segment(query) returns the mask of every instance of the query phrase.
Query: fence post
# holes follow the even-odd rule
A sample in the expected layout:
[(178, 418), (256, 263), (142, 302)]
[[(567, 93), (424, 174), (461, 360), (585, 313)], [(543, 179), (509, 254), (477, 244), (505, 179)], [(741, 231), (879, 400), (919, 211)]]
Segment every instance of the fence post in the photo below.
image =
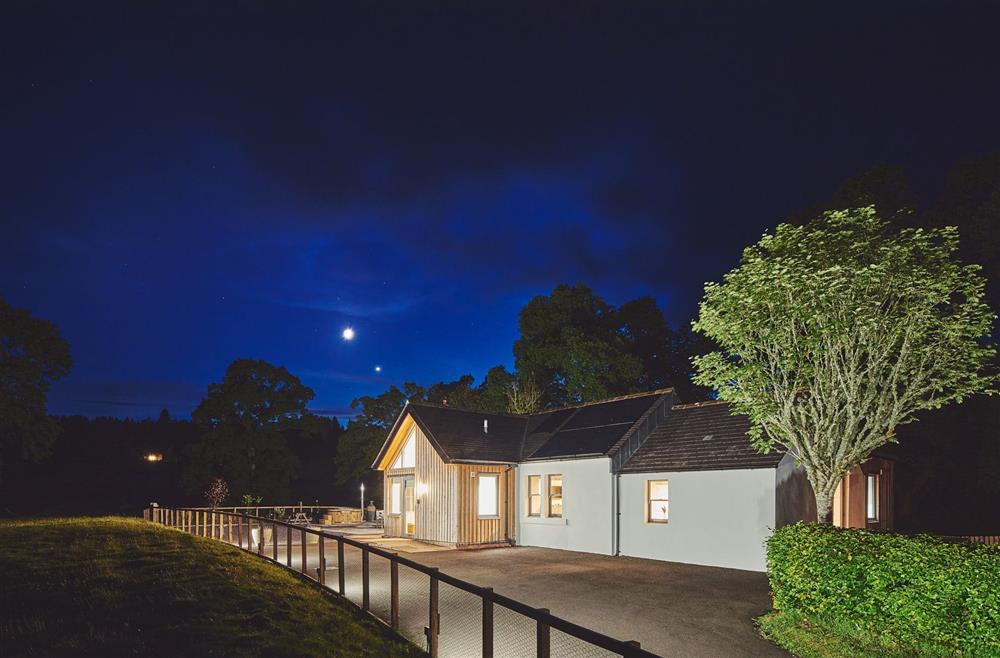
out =
[(482, 658), (493, 658), (494, 650), (494, 615), (493, 600), (489, 595), (493, 593), (493, 587), (484, 588), (486, 593), (482, 598), (483, 605), (482, 614)]
[[(536, 652), (537, 658), (550, 658), (550, 627), (540, 617), (537, 621), (537, 648)], [(545, 615), (549, 614), (549, 609), (541, 608), (537, 611)]]
[(274, 561), (277, 562), (278, 560), (278, 526), (276, 522), (272, 522), (272, 534), (273, 556)]
[(368, 612), (370, 605), (369, 569), (369, 551), (368, 546), (366, 543), (362, 548), (362, 609)]
[(228, 528), (228, 532), (227, 539), (230, 544), (234, 543), (233, 526), (233, 515), (229, 513), (226, 513), (227, 524)]
[(305, 526), (303, 526), (301, 530), (301, 565), (300, 569), (302, 574), (307, 574), (307, 535)]
[(437, 577), (438, 568), (432, 568), (430, 575), (429, 608), (428, 645), (428, 653), (434, 658), (438, 657), (440, 624), (439, 611), (439, 581)]
[(236, 523), (236, 546), (240, 548), (242, 547), (242, 523), (241, 519), (237, 516)]
[(321, 585), (325, 585), (325, 573), (326, 569), (325, 548), (325, 536), (321, 534), (318, 538), (318, 553), (319, 557), (318, 580)]
[(285, 525), (286, 539), (286, 565), (288, 568), (292, 568), (292, 527), (289, 525)]
[(249, 516), (247, 516), (247, 544), (246, 549), (248, 552), (252, 552), (253, 540), (253, 519)]
[(390, 604), (390, 609), (391, 627), (398, 632), (399, 629), (399, 593), (398, 570), (398, 562), (394, 553), (393, 556), (390, 560), (391, 599)]
[(345, 569), (344, 548), (344, 544), (342, 536), (337, 536), (338, 546), (338, 582), (339, 592), (341, 596), (344, 596), (346, 591), (345, 584)]
[(209, 535), (211, 539), (216, 539), (216, 527), (217, 519), (215, 510), (214, 509), (209, 512), (210, 522), (210, 526)]

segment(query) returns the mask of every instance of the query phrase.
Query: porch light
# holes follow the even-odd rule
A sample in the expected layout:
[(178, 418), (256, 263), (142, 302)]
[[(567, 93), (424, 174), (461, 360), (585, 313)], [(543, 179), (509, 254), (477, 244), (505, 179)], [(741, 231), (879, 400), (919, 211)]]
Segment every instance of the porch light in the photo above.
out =
[(146, 454), (143, 458), (148, 462), (158, 462), (162, 461), (163, 457), (162, 453), (151, 452)]
[(420, 497), (428, 493), (429, 488), (427, 483), (423, 482), (418, 482), (416, 487), (417, 493)]

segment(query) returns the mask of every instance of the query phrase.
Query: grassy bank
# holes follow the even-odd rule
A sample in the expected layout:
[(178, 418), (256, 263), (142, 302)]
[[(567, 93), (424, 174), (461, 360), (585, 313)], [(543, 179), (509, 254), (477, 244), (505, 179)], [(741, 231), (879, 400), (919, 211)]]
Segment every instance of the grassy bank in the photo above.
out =
[(122, 517), (0, 521), (0, 653), (7, 655), (161, 655), (414, 656), (424, 654), (392, 636), (383, 628), (278, 566), (246, 554), (231, 546)]

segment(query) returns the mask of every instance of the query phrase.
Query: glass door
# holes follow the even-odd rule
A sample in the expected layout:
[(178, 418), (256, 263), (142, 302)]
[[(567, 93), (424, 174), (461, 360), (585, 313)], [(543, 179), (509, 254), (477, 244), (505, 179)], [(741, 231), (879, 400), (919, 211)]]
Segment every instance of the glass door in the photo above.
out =
[(415, 501), (414, 478), (409, 477), (404, 480), (404, 533), (407, 537), (415, 535)]

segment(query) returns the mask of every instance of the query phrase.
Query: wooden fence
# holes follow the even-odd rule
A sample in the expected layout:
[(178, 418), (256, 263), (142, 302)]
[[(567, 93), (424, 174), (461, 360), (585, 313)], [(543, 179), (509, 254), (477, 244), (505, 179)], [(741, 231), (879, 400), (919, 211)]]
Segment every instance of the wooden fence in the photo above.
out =
[(983, 536), (949, 536), (943, 537), (944, 539), (965, 542), (973, 544), (1000, 545), (1000, 535), (987, 535)]
[[(630, 658), (657, 658), (634, 641), (621, 641), (553, 615), (547, 609), (535, 608), (417, 562), (341, 534), (288, 523), (275, 519), (217, 509), (151, 507), (143, 511), (145, 519), (197, 535), (226, 542), (292, 569), (297, 559), (297, 571), (325, 586), (331, 587), (343, 598), (412, 641), (417, 639), (412, 629), (425, 622), (421, 633), (431, 656), (526, 656), (549, 658), (553, 656), (624, 656)], [(372, 578), (379, 578), (378, 601), (373, 603)], [(338, 582), (327, 584), (327, 570), (336, 569)], [(317, 549), (311, 565), (308, 545), (315, 544)], [(401, 611), (408, 616), (406, 628), (401, 628)], [(409, 605), (402, 609), (400, 601), (404, 591)], [(294, 555), (295, 538), (299, 538), (299, 555)], [(335, 551), (327, 551), (327, 543), (335, 543)], [(373, 557), (380, 561), (379, 569), (372, 566)], [(442, 628), (442, 612), (447, 620)], [(448, 590), (443, 598), (442, 585)]]

